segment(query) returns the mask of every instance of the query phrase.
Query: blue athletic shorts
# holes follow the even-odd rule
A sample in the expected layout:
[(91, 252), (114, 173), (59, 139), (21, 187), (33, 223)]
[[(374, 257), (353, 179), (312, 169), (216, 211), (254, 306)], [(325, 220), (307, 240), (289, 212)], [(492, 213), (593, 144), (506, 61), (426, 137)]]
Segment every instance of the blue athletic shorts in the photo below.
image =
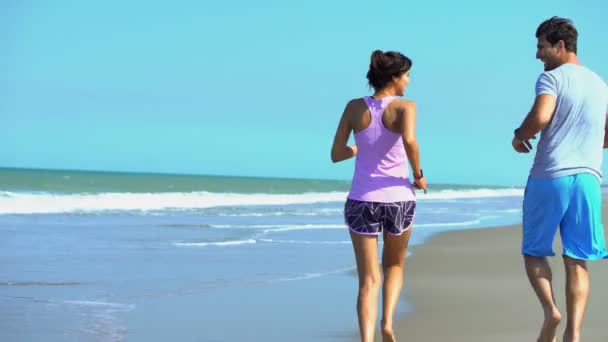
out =
[(552, 246), (559, 225), (563, 249), (563, 255), (576, 259), (587, 260), (597, 260), (607, 256), (604, 238), (604, 234), (601, 216), (602, 198), (600, 183), (597, 177), (589, 173), (582, 173), (576, 175), (547, 179), (537, 179), (529, 178), (525, 191), (523, 205), (523, 229), (522, 254), (532, 256), (542, 257), (555, 255)]

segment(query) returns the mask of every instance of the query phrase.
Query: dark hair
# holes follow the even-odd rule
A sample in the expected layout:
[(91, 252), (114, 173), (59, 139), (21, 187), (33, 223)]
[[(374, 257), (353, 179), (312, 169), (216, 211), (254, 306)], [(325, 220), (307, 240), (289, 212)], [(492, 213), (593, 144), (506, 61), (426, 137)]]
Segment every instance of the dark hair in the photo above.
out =
[(396, 51), (392, 51), (384, 52), (380, 50), (376, 50), (372, 53), (369, 70), (367, 74), (367, 78), (370, 86), (377, 90), (384, 88), (392, 79), (392, 77), (400, 77), (410, 69), (412, 65), (411, 59)]
[(577, 53), (577, 43), (578, 33), (574, 25), (571, 20), (554, 16), (553, 17), (541, 23), (537, 29), (536, 33), (536, 37), (544, 36), (545, 38), (550, 44), (555, 45), (560, 40), (564, 41), (566, 50), (572, 52)]

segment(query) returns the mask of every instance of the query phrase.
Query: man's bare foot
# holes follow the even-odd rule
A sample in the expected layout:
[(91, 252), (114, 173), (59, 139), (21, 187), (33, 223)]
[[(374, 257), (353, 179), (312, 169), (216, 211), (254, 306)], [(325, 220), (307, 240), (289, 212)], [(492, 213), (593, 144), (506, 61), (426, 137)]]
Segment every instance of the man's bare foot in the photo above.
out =
[(556, 309), (553, 313), (546, 317), (543, 323), (540, 334), (536, 342), (556, 342), (556, 329), (559, 324), (561, 319), (561, 314)]

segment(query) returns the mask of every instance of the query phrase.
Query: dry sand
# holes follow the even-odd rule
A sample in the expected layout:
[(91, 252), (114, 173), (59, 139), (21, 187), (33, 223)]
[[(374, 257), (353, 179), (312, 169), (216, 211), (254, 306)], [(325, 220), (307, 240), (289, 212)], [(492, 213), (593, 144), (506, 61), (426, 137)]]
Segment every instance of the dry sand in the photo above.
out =
[[(541, 308), (526, 277), (520, 252), (521, 226), (516, 226), (448, 232), (436, 235), (423, 245), (410, 248), (413, 254), (406, 262), (403, 294), (413, 307), (413, 312), (396, 319), (395, 326), (398, 341), (438, 341), (495, 342), (536, 341), (543, 317)], [(608, 322), (606, 310), (608, 306), (608, 270), (606, 261), (588, 262), (591, 280), (591, 293), (583, 327), (582, 342), (608, 342)], [(558, 341), (561, 341), (566, 318), (564, 292), (565, 279), (561, 254), (561, 244), (558, 237), (554, 248), (557, 256), (550, 258), (557, 301), (563, 317), (558, 332)], [(604, 228), (608, 215), (604, 214)], [(604, 213), (607, 207), (605, 198)]]

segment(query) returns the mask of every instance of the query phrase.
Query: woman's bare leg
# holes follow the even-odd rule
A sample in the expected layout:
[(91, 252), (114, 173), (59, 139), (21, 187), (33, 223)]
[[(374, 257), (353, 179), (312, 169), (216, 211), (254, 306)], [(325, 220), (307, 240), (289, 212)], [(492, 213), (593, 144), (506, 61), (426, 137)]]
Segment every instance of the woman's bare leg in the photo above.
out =
[(403, 269), (409, 240), (411, 232), (411, 227), (402, 234), (397, 237), (384, 232), (384, 242), (382, 260), (382, 265), (384, 277), (383, 288), (383, 305), (381, 326), (384, 342), (390, 342), (395, 341), (393, 330), (393, 317), (395, 309), (403, 284)]
[(378, 237), (373, 235), (361, 235), (351, 231), (350, 234), (354, 249), (359, 279), (359, 288), (357, 302), (357, 309), (360, 332), (362, 342), (373, 342), (374, 336), (378, 306), (378, 296), (381, 279), (378, 260)]

